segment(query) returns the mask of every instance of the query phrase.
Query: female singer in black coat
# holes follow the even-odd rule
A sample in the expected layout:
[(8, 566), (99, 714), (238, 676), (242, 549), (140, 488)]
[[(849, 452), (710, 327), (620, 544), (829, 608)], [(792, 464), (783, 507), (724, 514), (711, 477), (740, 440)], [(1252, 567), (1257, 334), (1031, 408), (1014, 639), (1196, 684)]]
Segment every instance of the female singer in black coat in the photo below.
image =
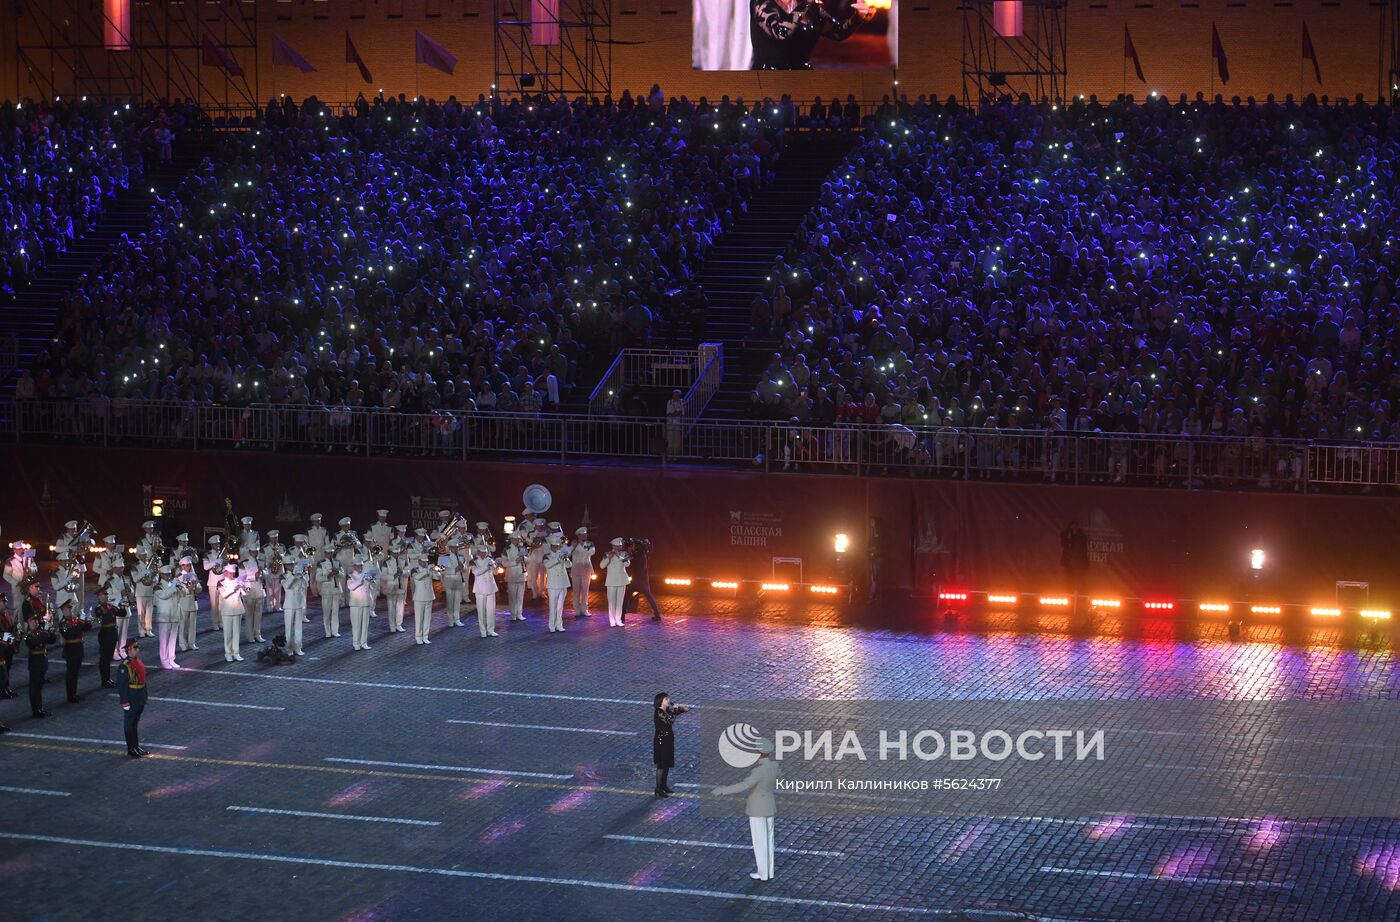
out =
[(655, 796), (665, 797), (674, 792), (666, 784), (669, 770), (675, 763), (673, 722), (677, 716), (688, 711), (689, 707), (672, 704), (668, 693), (660, 692), (654, 696), (654, 720), (653, 757), (656, 770), (656, 779)]

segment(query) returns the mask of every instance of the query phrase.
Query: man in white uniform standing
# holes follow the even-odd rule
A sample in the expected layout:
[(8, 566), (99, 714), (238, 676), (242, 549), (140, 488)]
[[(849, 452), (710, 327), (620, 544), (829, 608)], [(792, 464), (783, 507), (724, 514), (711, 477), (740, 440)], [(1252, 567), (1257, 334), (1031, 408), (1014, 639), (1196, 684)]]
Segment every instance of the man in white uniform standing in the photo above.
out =
[(365, 564), (359, 560), (355, 560), (347, 580), (348, 604), (349, 604), (352, 636), (352, 647), (356, 650), (369, 650), (368, 633), (370, 619), (374, 606), (377, 589), (377, 581), (374, 573), (366, 571)]
[(589, 618), (588, 597), (594, 572), (592, 557), (595, 551), (595, 545), (587, 539), (587, 528), (581, 527), (576, 530), (577, 541), (572, 552), (571, 573), (574, 605), (576, 618)]
[(261, 568), (255, 555), (257, 551), (252, 551), (249, 555), (243, 558), (241, 566), (241, 577), (246, 590), (243, 596), (243, 600), (246, 612), (246, 622), (249, 642), (265, 642), (261, 631), (263, 611), (266, 595)]
[(137, 564), (130, 575), (134, 585), (134, 602), (139, 637), (151, 636), (153, 629), (152, 617), (156, 583), (159, 577), (160, 562), (154, 558), (147, 546), (142, 545), (138, 547)]
[(569, 571), (570, 555), (562, 546), (562, 537), (550, 536), (548, 543), (549, 549), (544, 555), (542, 563), (545, 574), (548, 610), (549, 632), (563, 632), (563, 610), (565, 597), (570, 586)]
[(323, 558), (317, 566), (317, 577), (322, 609), (323, 637), (338, 637), (340, 633), (339, 611), (341, 602), (340, 586), (342, 575), (338, 558), (331, 554)]
[(505, 577), (508, 593), (508, 602), (511, 621), (524, 621), (523, 607), (526, 579), (526, 565), (527, 551), (524, 537), (519, 534), (511, 534), (504, 556)]
[(226, 662), (244, 661), (239, 652), (243, 617), (245, 612), (243, 598), (247, 586), (239, 577), (237, 565), (231, 562), (224, 565), (223, 574), (214, 588), (219, 597), (219, 609), (224, 635), (224, 650)]
[(418, 565), (410, 572), (415, 623), (415, 644), (430, 644), (429, 634), (431, 629), (431, 613), (435, 596), (434, 578), (435, 574), (427, 554), (421, 554), (418, 559)]
[(365, 533), (365, 543), (372, 546), (376, 545), (387, 550), (393, 538), (393, 528), (388, 522), (387, 518), (389, 513), (387, 509), (380, 509), (376, 511), (377, 521), (368, 528)]
[(209, 538), (209, 549), (204, 558), (202, 565), (207, 574), (206, 578), (210, 599), (210, 615), (216, 629), (222, 629), (222, 620), (219, 607), (221, 602), (221, 598), (216, 590), (217, 585), (222, 578), (223, 572), (226, 562), (222, 549), (222, 538), (216, 534)]
[(490, 555), (489, 548), (479, 547), (474, 550), (474, 555), (471, 567), (473, 590), (476, 602), (478, 627), (481, 637), (496, 637), (495, 620), (497, 586), (495, 572), (497, 563)]
[(759, 758), (745, 779), (733, 785), (718, 787), (711, 792), (715, 796), (733, 795), (747, 791), (746, 812), (749, 817), (752, 843), (756, 861), (756, 871), (749, 874), (752, 879), (765, 881), (771, 880), (774, 873), (774, 827), (776, 782), (779, 772), (778, 763), (771, 757), (774, 750), (773, 742), (762, 738), (758, 744)]
[(197, 630), (198, 599), (200, 588), (200, 579), (194, 568), (194, 560), (192, 556), (181, 556), (180, 561), (180, 569), (175, 578), (180, 591), (178, 597), (178, 607), (181, 614), (180, 629), (178, 633), (179, 651), (197, 650)]
[[(272, 529), (267, 532), (268, 543), (261, 549), (259, 561), (267, 577), (266, 586), (265, 613), (270, 614), (281, 611), (283, 607), (283, 590), (281, 579), (290, 563), (287, 559), (286, 547), (280, 543), (280, 530)], [(281, 573), (275, 573), (270, 569), (271, 561), (281, 558)]]
[(173, 567), (164, 564), (158, 571), (158, 582), (153, 588), (155, 619), (159, 634), (160, 661), (163, 668), (171, 670), (182, 669), (175, 661), (176, 644), (182, 633), (183, 625), (183, 614), (181, 610), (182, 593), (178, 583), (173, 578)]
[(610, 626), (623, 626), (622, 615), (628, 581), (628, 568), (630, 557), (623, 548), (624, 540), (619, 537), (613, 539), (609, 550), (599, 562), (604, 569), (609, 621)]
[(289, 564), (281, 579), (283, 595), (284, 635), (289, 653), (296, 655), (303, 655), (303, 627), (312, 563), (307, 559)]

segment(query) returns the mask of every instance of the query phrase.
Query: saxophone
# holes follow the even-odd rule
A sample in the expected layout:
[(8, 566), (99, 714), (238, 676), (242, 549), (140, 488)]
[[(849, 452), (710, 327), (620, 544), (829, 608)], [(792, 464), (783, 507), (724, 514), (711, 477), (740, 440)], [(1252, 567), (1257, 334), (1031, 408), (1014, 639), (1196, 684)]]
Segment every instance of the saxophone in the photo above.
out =
[(268, 571), (270, 575), (280, 578), (285, 569), (282, 552), (282, 545), (279, 543), (274, 545), (268, 563)]

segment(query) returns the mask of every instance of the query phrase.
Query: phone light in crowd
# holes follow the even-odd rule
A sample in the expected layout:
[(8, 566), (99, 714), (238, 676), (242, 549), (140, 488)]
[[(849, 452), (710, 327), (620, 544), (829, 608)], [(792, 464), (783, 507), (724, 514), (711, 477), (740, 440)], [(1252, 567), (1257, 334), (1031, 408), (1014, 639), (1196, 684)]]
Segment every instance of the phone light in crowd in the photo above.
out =
[(710, 586), (714, 589), (723, 589), (736, 590), (740, 587), (738, 581), (718, 580), (712, 580)]
[(1342, 613), (1341, 609), (1336, 607), (1311, 607), (1310, 614), (1314, 616), (1336, 617), (1340, 617)]
[(1148, 600), (1143, 603), (1146, 610), (1161, 611), (1173, 611), (1175, 607), (1174, 602), (1166, 600)]
[(679, 587), (689, 587), (693, 585), (692, 579), (688, 578), (667, 577), (663, 579), (663, 585)]
[(966, 602), (968, 599), (968, 593), (955, 591), (940, 591), (938, 594), (939, 601), (948, 602)]
[(834, 547), (835, 553), (839, 555), (847, 553), (850, 545), (849, 536), (844, 533), (837, 533), (834, 537)]
[(786, 583), (770, 582), (761, 583), (761, 590), (767, 592), (784, 592), (790, 590), (790, 585)]
[(1257, 571), (1263, 569), (1265, 562), (1265, 551), (1261, 548), (1255, 548), (1250, 551), (1250, 565), (1251, 569)]
[(1115, 599), (1102, 599), (1096, 598), (1091, 600), (1091, 607), (1095, 608), (1112, 609), (1117, 609), (1121, 607), (1121, 600)]
[(1070, 604), (1070, 600), (1068, 597), (1056, 596), (1043, 596), (1039, 599), (1041, 606), (1052, 607), (1068, 607)]
[(1231, 609), (1229, 603), (1204, 602), (1199, 604), (1198, 608), (1200, 612), (1207, 613), (1228, 613)]
[(1015, 605), (1018, 601), (1018, 596), (1014, 594), (1004, 593), (988, 594), (986, 597), (988, 603), (998, 604)]
[(811, 585), (810, 588), (811, 593), (829, 595), (837, 595), (840, 591), (838, 587), (826, 585)]
[(1390, 620), (1391, 614), (1390, 610), (1374, 609), (1362, 609), (1359, 613), (1362, 618), (1373, 620)]
[(1252, 605), (1250, 609), (1251, 613), (1256, 614), (1270, 614), (1274, 615), (1281, 614), (1282, 610), (1281, 606), (1273, 605)]

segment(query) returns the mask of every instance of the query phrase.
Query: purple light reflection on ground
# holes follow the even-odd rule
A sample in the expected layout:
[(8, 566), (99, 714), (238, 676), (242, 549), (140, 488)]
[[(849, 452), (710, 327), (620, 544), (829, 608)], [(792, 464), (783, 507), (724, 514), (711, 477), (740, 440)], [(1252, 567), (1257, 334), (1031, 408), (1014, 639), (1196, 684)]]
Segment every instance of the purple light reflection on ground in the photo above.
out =
[(235, 777), (237, 773), (232, 770), (210, 775), (205, 775), (183, 782), (154, 789), (146, 793), (146, 798), (155, 798), (188, 794), (213, 788)]
[(554, 814), (564, 813), (583, 805), (593, 798), (593, 792), (585, 789), (581, 789), (565, 794), (547, 808), (547, 812)]
[(1257, 851), (1268, 851), (1280, 843), (1286, 835), (1286, 827), (1284, 822), (1276, 819), (1263, 819), (1251, 831), (1245, 843), (1247, 848)]
[(978, 822), (971, 825), (943, 849), (941, 856), (942, 860), (954, 861), (961, 858), (981, 840), (987, 828), (987, 824), (983, 822)]
[(1154, 876), (1164, 878), (1194, 878), (1202, 876), (1204, 871), (1215, 861), (1216, 855), (1214, 849), (1201, 846), (1189, 846), (1175, 852), (1158, 863), (1154, 870)]
[(325, 801), (324, 806), (329, 807), (339, 807), (358, 802), (369, 797), (375, 785), (374, 779), (368, 779), (351, 785), (340, 792), (332, 796)]
[(510, 838), (524, 830), (527, 825), (525, 821), (520, 819), (508, 819), (494, 824), (486, 829), (479, 838), (484, 844), (494, 844)]
[(1124, 830), (1132, 827), (1132, 818), (1125, 816), (1115, 816), (1089, 826), (1085, 833), (1089, 838), (1096, 841), (1107, 840), (1115, 837)]
[(1368, 849), (1359, 853), (1353, 867), (1358, 876), (1375, 878), (1379, 884), (1389, 891), (1400, 889), (1400, 845), (1388, 844), (1380, 847)]
[(467, 802), (485, 798), (507, 786), (509, 782), (505, 779), (494, 779), (475, 783), (459, 791), (456, 795), (456, 799), (460, 802)]
[(654, 824), (667, 822), (677, 817), (682, 813), (691, 808), (694, 804), (688, 801), (676, 800), (669, 800), (652, 811), (646, 818), (647, 823)]
[(239, 758), (247, 760), (255, 760), (263, 758), (269, 755), (275, 751), (278, 743), (274, 740), (268, 740), (249, 747), (245, 749), (241, 752)]
[(658, 860), (653, 860), (640, 869), (628, 878), (628, 883), (634, 886), (647, 886), (653, 884), (661, 877), (665, 867), (664, 863)]

